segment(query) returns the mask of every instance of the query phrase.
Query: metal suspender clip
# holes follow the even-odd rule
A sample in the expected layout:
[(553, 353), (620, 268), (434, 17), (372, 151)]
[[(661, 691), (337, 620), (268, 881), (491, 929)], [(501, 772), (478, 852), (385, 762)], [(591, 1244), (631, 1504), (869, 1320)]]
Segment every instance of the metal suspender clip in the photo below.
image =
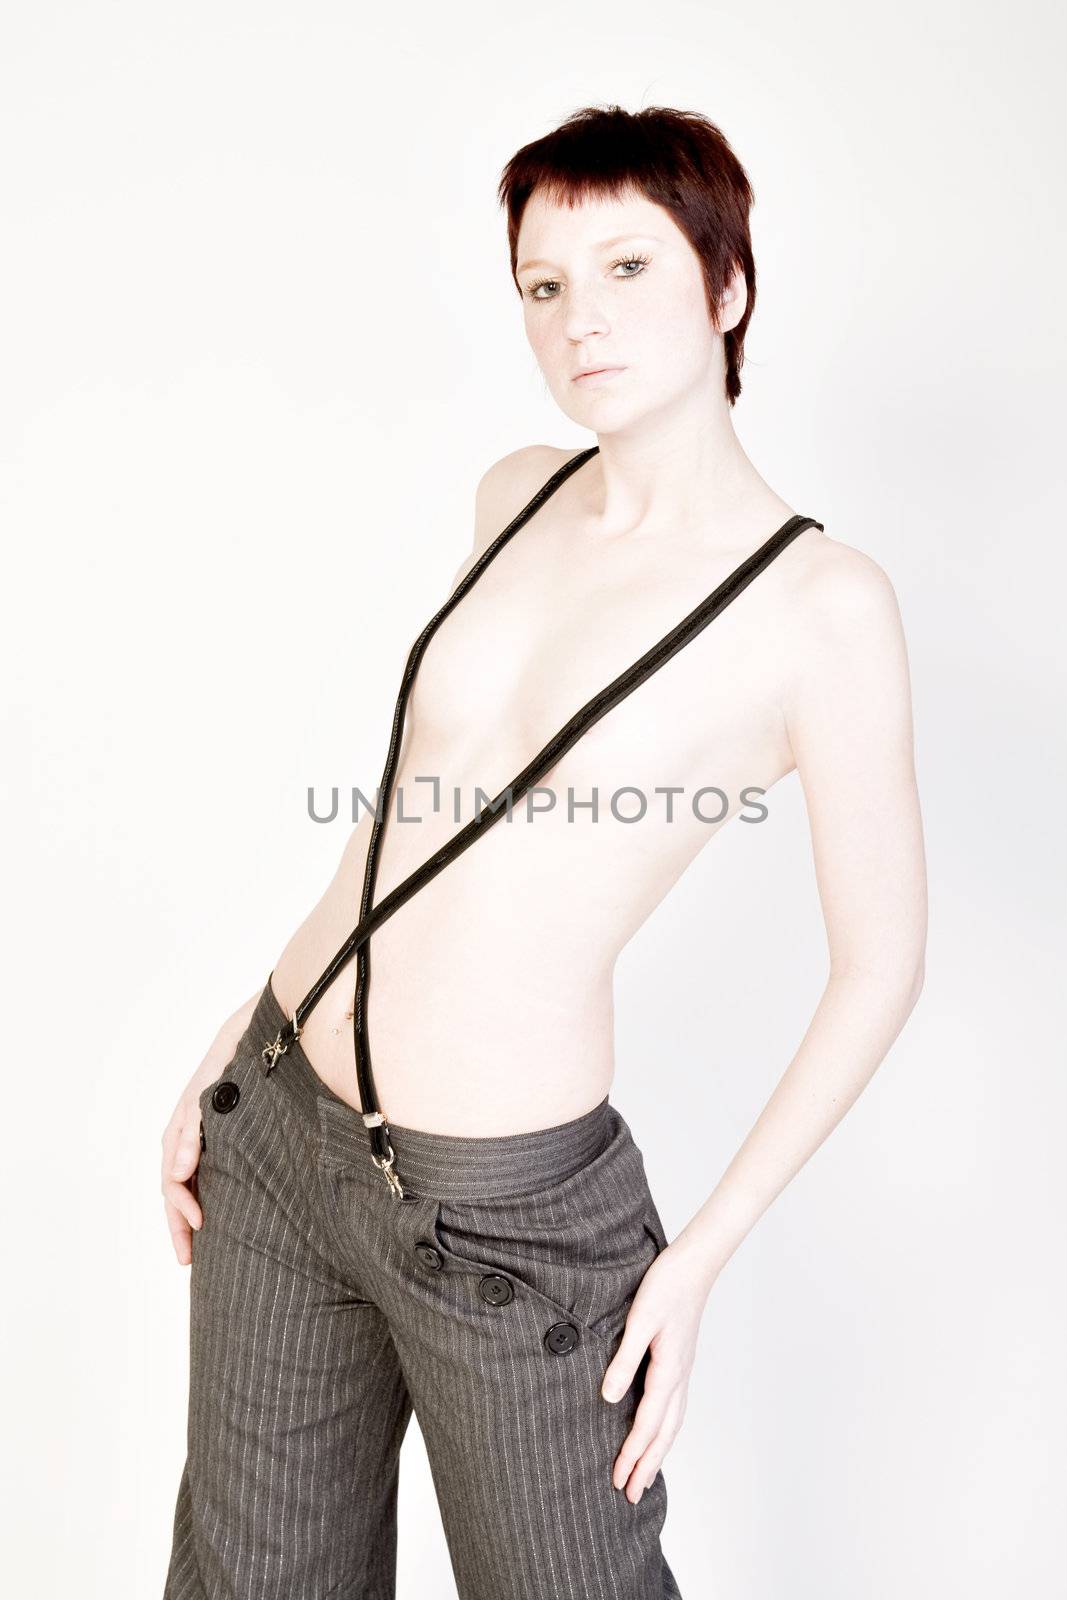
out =
[(276, 1065), (278, 1057), (286, 1053), (291, 1042), (299, 1037), (301, 1030), (291, 1023), (287, 1023), (283, 1028), (279, 1030), (274, 1040), (264, 1047), (261, 1053), (262, 1071), (265, 1077), (273, 1070)]
[[(404, 1192), (398, 1176), (393, 1169), (395, 1153), (391, 1144), (387, 1139), (388, 1155), (383, 1158), (375, 1154), (372, 1147), (371, 1159), (374, 1164), (381, 1169), (395, 1198), (402, 1199)], [(368, 1128), (387, 1126), (384, 1115), (379, 1111), (360, 1113), (364, 1124)]]

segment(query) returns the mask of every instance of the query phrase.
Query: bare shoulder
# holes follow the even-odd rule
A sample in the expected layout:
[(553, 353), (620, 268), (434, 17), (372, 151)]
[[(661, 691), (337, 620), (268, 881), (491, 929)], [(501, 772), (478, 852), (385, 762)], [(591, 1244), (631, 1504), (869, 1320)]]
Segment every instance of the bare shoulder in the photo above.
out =
[(850, 705), (864, 708), (857, 721), (871, 732), (880, 727), (885, 737), (894, 721), (905, 726), (909, 693), (907, 652), (899, 606), (893, 584), (882, 566), (862, 550), (809, 528), (798, 539), (795, 551), (798, 559), (787, 568), (779, 641), (781, 647), (779, 700), (797, 759), (812, 728), (823, 724), (835, 738), (848, 723)]
[(477, 486), (475, 508), (475, 549), (483, 548), (510, 522), (554, 472), (580, 452), (574, 449), (537, 444), (518, 448), (491, 464), (482, 476)]
[(530, 445), (512, 451), (489, 466), (478, 482), (475, 499), (474, 535), (471, 551), (452, 579), (452, 591), (474, 566), (494, 539), (516, 516), (550, 476), (579, 451), (544, 445)]
[(884, 567), (863, 551), (812, 527), (803, 532), (794, 548), (795, 559), (787, 565), (786, 596), (789, 627), (799, 634), (823, 636), (828, 632), (838, 637), (862, 637), (865, 629), (899, 625), (899, 606), (893, 585)]

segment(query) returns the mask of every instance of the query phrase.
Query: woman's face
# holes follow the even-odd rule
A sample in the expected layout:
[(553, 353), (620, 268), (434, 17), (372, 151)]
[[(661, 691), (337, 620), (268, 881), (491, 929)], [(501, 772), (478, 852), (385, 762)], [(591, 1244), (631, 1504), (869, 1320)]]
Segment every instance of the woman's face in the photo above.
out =
[[(722, 339), (711, 326), (700, 262), (687, 239), (664, 209), (633, 190), (621, 199), (597, 198), (574, 208), (549, 204), (536, 189), (527, 203), (518, 235), (516, 276), (522, 292), (526, 335), (554, 398), (568, 418), (602, 435), (621, 430), (711, 382), (724, 397)], [(740, 303), (724, 318), (725, 328), (738, 320), (744, 309), (743, 280)], [(600, 375), (580, 376), (584, 369), (612, 368)]]

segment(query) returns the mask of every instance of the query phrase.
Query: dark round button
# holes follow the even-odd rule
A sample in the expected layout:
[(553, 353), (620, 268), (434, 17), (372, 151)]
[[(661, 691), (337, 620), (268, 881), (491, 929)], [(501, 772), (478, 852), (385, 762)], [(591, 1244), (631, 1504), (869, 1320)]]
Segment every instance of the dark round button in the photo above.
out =
[(203, 1122), (201, 1119), (199, 1137), (200, 1149), (202, 1153), (206, 1151), (206, 1137)]
[(215, 1088), (212, 1095), (212, 1104), (219, 1113), (228, 1113), (237, 1105), (240, 1095), (238, 1084), (228, 1080), (219, 1083)]
[(438, 1270), (444, 1265), (440, 1252), (432, 1245), (424, 1241), (418, 1241), (414, 1247), (417, 1256), (423, 1265), (432, 1270)]
[(559, 1355), (566, 1354), (572, 1351), (579, 1343), (579, 1331), (573, 1324), (566, 1322), (559, 1322), (551, 1326), (544, 1337), (544, 1344), (553, 1353)]
[(514, 1291), (511, 1282), (504, 1276), (500, 1274), (488, 1274), (481, 1278), (479, 1284), (479, 1291), (483, 1299), (492, 1305), (502, 1305), (511, 1301), (514, 1297)]

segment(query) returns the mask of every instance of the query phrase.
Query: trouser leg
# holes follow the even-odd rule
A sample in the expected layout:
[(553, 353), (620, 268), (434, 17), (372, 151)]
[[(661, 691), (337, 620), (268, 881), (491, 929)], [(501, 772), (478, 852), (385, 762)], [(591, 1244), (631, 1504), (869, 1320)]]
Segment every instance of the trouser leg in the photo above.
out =
[(619, 1343), (629, 1307), (646, 1270), (666, 1243), (639, 1154), (619, 1113), (609, 1107), (587, 1126), (602, 1135), (586, 1150), (572, 1132), (573, 1161), (553, 1143), (559, 1129), (489, 1140), (454, 1138), (391, 1127), (405, 1198), (398, 1202), (357, 1166), (329, 1177), (334, 1209), (354, 1241), (362, 1234), (374, 1240), (375, 1298), (387, 1315), (430, 1461), (460, 1600), (678, 1600), (679, 1591), (659, 1542), (667, 1507), (663, 1473), (658, 1473), (635, 1506), (610, 1482), (613, 1464), (634, 1420), (643, 1387), (644, 1364), (624, 1400), (610, 1405), (599, 1393), (603, 1375)]
[(238, 1099), (227, 1110), (216, 1109), (210, 1088), (200, 1100), (206, 1139), (197, 1181), (205, 1223), (194, 1235), (190, 1287), (190, 1379), (187, 1457), (179, 1485), (165, 1600), (290, 1600), (329, 1595), (334, 1600), (394, 1600), (398, 1457), (412, 1407), (386, 1317), (347, 1273), (338, 1272), (320, 1214), (315, 1163), (317, 1129), (303, 1124), (277, 1073), (267, 1080), (257, 1070), (252, 1039), (243, 1044), (223, 1080), (237, 1085)]

